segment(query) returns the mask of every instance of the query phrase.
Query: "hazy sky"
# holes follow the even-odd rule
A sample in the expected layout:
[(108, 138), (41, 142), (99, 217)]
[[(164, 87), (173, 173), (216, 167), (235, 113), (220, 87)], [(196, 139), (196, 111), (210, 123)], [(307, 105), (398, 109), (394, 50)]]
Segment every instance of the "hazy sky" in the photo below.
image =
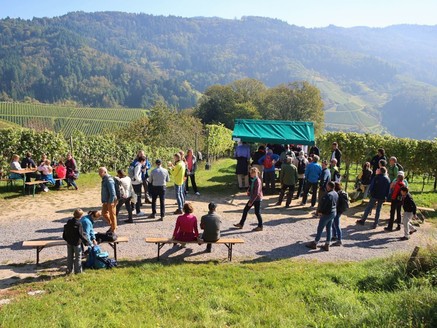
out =
[(71, 1), (55, 0), (0, 0), (0, 19), (5, 17), (30, 19), (34, 17), (50, 17), (63, 15), (72, 11), (83, 11), (87, 12), (102, 11), (118, 11), (159, 15), (171, 15), (187, 17), (202, 16), (210, 17), (214, 16), (226, 18), (239, 18), (243, 16), (261, 16), (281, 19), (291, 24), (308, 27), (323, 27), (331, 24), (344, 27), (359, 26), (381, 27), (396, 24), (410, 24), (437, 25), (437, 0), (269, 0), (171, 0), (75, 0)]

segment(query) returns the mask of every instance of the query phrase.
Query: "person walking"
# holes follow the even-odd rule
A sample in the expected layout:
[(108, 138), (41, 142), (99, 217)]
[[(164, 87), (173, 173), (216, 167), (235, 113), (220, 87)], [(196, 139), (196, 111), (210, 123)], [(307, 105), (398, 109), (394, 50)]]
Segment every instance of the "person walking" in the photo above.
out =
[(266, 155), (265, 155), (259, 159), (258, 164), (263, 165), (263, 172), (265, 184), (265, 193), (268, 194), (275, 194), (275, 181), (276, 177), (275, 172), (275, 165), (276, 163), (279, 159), (279, 155), (275, 154), (274, 154), (272, 149), (268, 149)]
[(336, 211), (336, 215), (333, 220), (332, 231), (332, 240), (337, 240), (330, 246), (342, 246), (342, 233), (340, 224), (340, 220), (341, 216), (349, 207), (349, 197), (346, 191), (342, 189), (341, 183), (335, 182), (334, 190), (338, 195), (338, 199)]
[[(394, 185), (391, 195), (391, 200), (390, 217), (389, 221), (388, 226), (383, 229), (387, 232), (393, 231), (393, 225), (395, 221), (397, 224), (396, 230), (401, 230), (401, 215), (402, 201), (401, 188), (406, 186), (404, 182), (404, 174), (403, 170), (398, 172), (397, 180)], [(395, 214), (396, 216), (396, 222), (395, 219)]]
[[(117, 218), (121, 208), (124, 204), (128, 213), (128, 219), (124, 221), (127, 223), (133, 223), (133, 218), (132, 201), (133, 199), (135, 204), (137, 202), (137, 198), (132, 184), (132, 180), (127, 176), (125, 174), (123, 170), (119, 169), (117, 172), (117, 177), (114, 178), (116, 185), (116, 194), (117, 198), (116, 213)], [(135, 196), (135, 199), (132, 198)]]
[(296, 166), (292, 164), (292, 157), (286, 157), (285, 163), (281, 165), (281, 169), (279, 178), (281, 185), (281, 189), (278, 202), (274, 205), (280, 206), (281, 205), (287, 189), (288, 189), (288, 193), (286, 202), (285, 207), (287, 208), (290, 206), (294, 192), (296, 184), (298, 180), (298, 175)]
[(196, 183), (195, 174), (197, 167), (197, 159), (195, 155), (193, 153), (193, 149), (189, 148), (187, 152), (186, 159), (187, 173), (186, 188), (186, 192), (188, 195), (189, 189), (189, 182), (190, 180), (195, 194), (195, 195), (199, 196), (200, 194)]
[(75, 190), (78, 190), (78, 185), (77, 187), (76, 181), (79, 177), (79, 173), (76, 162), (71, 153), (68, 153), (66, 157), (65, 165), (67, 170), (66, 175), (67, 181), (67, 185), (68, 189), (71, 186), (75, 188)]
[(242, 229), (246, 220), (249, 210), (253, 205), (255, 209), (255, 214), (258, 221), (258, 225), (253, 231), (263, 231), (263, 223), (261, 214), (260, 209), (263, 196), (262, 189), (262, 183), (259, 177), (259, 173), (257, 168), (253, 167), (250, 170), (250, 175), (251, 181), (250, 186), (247, 192), (249, 199), (243, 211), (242, 217), (239, 223), (233, 226), (239, 229)]
[(157, 199), (159, 196), (160, 204), (160, 221), (163, 221), (165, 214), (165, 203), (166, 185), (170, 180), (168, 170), (162, 167), (162, 161), (159, 159), (155, 160), (156, 168), (151, 171), (149, 178), (149, 183), (151, 184), (152, 192), (152, 214), (147, 217), (150, 218), (155, 218), (157, 213), (156, 208)]
[(318, 194), (318, 202), (320, 207), (320, 202), (321, 200), (328, 191), (327, 190), (327, 185), (331, 180), (331, 172), (328, 167), (328, 163), (325, 159), (322, 163), (322, 171), (320, 175), (319, 189)]
[(131, 179), (133, 188), (137, 198), (135, 204), (136, 216), (139, 217), (147, 215), (141, 211), (142, 202), (141, 195), (142, 197), (143, 179), (144, 173), (143, 171), (145, 166), (146, 160), (145, 156), (140, 156), (133, 162), (131, 164), (128, 170), (130, 171), (129, 176)]
[[(201, 219), (200, 227), (203, 231), (201, 239), (205, 242), (214, 242), (219, 241), (220, 237), (221, 217), (216, 213), (216, 207), (217, 207), (215, 203), (211, 202), (208, 206), (209, 211), (207, 215), (202, 216)], [(210, 253), (212, 249), (212, 243), (207, 243), (206, 252)]]
[(184, 190), (185, 174), (186, 168), (184, 163), (182, 160), (180, 153), (174, 153), (174, 164), (170, 162), (168, 163), (172, 178), (174, 182), (175, 196), (177, 201), (178, 209), (173, 214), (183, 214), (182, 210), (185, 202), (185, 194)]
[(304, 189), (301, 205), (305, 205), (306, 204), (309, 191), (311, 189), (312, 194), (311, 203), (311, 207), (315, 207), (316, 202), (317, 198), (318, 184), (322, 172), (322, 168), (318, 162), (320, 158), (316, 155), (314, 155), (311, 163), (308, 164), (305, 170), (305, 180), (306, 178)]
[(409, 239), (411, 234), (412, 234), (418, 230), (409, 222), (413, 219), (417, 217), (416, 215), (417, 207), (409, 191), (408, 187), (404, 186), (402, 188), (401, 186), (402, 203), (404, 211), (403, 216), (404, 236), (400, 239), (404, 241)]
[(304, 186), (305, 178), (305, 171), (308, 164), (308, 160), (305, 158), (304, 151), (300, 151), (297, 157), (293, 159), (293, 164), (297, 167), (298, 179), (298, 188), (296, 198), (297, 200), (302, 195)]
[(106, 167), (100, 167), (98, 171), (101, 178), (102, 178), (101, 189), (101, 196), (102, 208), (101, 213), (106, 222), (110, 225), (110, 229), (108, 231), (115, 233), (117, 228), (116, 207), (117, 201), (116, 197), (115, 184), (114, 180), (108, 173)]
[(374, 178), (373, 178), (369, 188), (369, 190), (371, 197), (366, 207), (362, 218), (356, 221), (356, 224), (364, 225), (370, 213), (376, 204), (377, 204), (374, 223), (372, 228), (374, 229), (378, 226), (380, 213), (383, 204), (388, 196), (390, 189), (390, 183), (389, 179), (386, 174), (386, 168), (383, 167), (377, 170)]
[(248, 171), (248, 166), (250, 159), (250, 147), (248, 144), (240, 142), (236, 148), (234, 153), (234, 157), (237, 161), (236, 172), (238, 183), (239, 190), (243, 189), (248, 188), (249, 184)]

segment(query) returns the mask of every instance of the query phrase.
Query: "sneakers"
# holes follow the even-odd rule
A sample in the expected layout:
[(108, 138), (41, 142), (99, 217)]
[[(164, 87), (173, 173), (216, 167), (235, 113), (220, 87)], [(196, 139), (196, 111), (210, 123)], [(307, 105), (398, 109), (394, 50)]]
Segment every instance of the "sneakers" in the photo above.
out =
[(136, 216), (146, 216), (146, 213), (145, 213), (141, 211), (139, 212), (138, 213), (137, 211)]
[(320, 248), (325, 251), (329, 251), (330, 245), (326, 243)]
[(196, 192), (195, 195), (200, 196), (200, 193), (198, 192)]
[(388, 232), (392, 232), (393, 230), (393, 229), (388, 227), (384, 227), (384, 231)]
[(313, 242), (310, 242), (304, 245), (308, 248), (313, 249), (317, 249), (317, 243), (315, 241), (311, 241)]
[(46, 186), (43, 190), (44, 192), (48, 192), (49, 190)]
[(233, 225), (235, 228), (242, 229), (243, 227), (243, 225), (239, 224), (235, 224)]
[(398, 224), (395, 230), (397, 231), (401, 230), (401, 226), (399, 225)]
[(364, 221), (360, 219), (361, 220), (356, 220), (356, 224), (359, 225), (363, 225), (364, 226), (365, 225), (365, 221)]
[(156, 215), (155, 214), (151, 214), (146, 218), (150, 219), (152, 219), (156, 218)]
[(332, 244), (330, 245), (333, 246), (342, 246), (342, 242), (339, 240), (338, 240)]
[(161, 216), (159, 220), (159, 221), (163, 221), (164, 220), (164, 216)]
[(251, 230), (254, 231), (256, 232), (257, 231), (263, 231), (263, 227), (257, 227)]
[(176, 214), (183, 214), (182, 210), (178, 209), (172, 214), (178, 215)]

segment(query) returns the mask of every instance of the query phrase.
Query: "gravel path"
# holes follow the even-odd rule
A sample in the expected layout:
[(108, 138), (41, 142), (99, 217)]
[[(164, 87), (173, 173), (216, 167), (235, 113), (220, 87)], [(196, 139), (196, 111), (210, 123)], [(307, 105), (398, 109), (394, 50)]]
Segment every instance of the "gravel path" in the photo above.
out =
[[(189, 195), (188, 200), (194, 202), (195, 214), (200, 222), (200, 216), (206, 213), (209, 201), (213, 200), (218, 203), (218, 211), (222, 218), (222, 236), (242, 237), (246, 244), (234, 246), (234, 261), (268, 260), (297, 258), (326, 261), (356, 261), (389, 255), (399, 251), (411, 252), (415, 245), (424, 245), (436, 242), (436, 229), (426, 222), (408, 242), (399, 241), (403, 231), (384, 233), (382, 226), (375, 230), (370, 229), (370, 224), (364, 226), (356, 226), (355, 221), (362, 214), (364, 207), (360, 206), (351, 208), (342, 218), (344, 247), (332, 247), (329, 252), (307, 249), (303, 244), (314, 239), (318, 220), (311, 217), (311, 210), (307, 207), (298, 206), (294, 199), (290, 209), (274, 206), (277, 197), (270, 196), (265, 198), (261, 206), (264, 222), (264, 232), (252, 232), (251, 228), (256, 227), (256, 219), (252, 211), (243, 230), (234, 230), (232, 224), (238, 222), (247, 199), (244, 194), (237, 194), (232, 197), (213, 199), (205, 195), (197, 196)], [(54, 191), (38, 195), (34, 198), (20, 196), (12, 199), (0, 201), (0, 229), (1, 233), (0, 252), (0, 288), (22, 278), (35, 275), (35, 251), (21, 248), (21, 242), (25, 240), (61, 238), (63, 226), (76, 208), (81, 208), (85, 211), (100, 208), (99, 199), (99, 188), (83, 191)], [(171, 237), (176, 215), (168, 215), (163, 222), (144, 218), (134, 218), (135, 224), (125, 224), (126, 211), (120, 212), (118, 235), (128, 235), (130, 242), (119, 245), (119, 259), (142, 260), (156, 258), (156, 245), (144, 243), (144, 237)], [(188, 262), (195, 261), (226, 261), (228, 251), (224, 245), (215, 245), (211, 254), (202, 253), (205, 246), (191, 245), (187, 248), (174, 250), (168, 245), (162, 249), (163, 261), (183, 260)], [(53, 247), (45, 249), (41, 252), (42, 272), (65, 270), (65, 261), (66, 251), (64, 247)], [(172, 189), (168, 191), (167, 212), (172, 213), (176, 208)], [(98, 221), (96, 225), (96, 231), (103, 232), (107, 230), (106, 222)], [(145, 205), (143, 211), (150, 214), (150, 205)], [(112, 254), (109, 244), (102, 247)], [(383, 218), (389, 216), (384, 211)]]

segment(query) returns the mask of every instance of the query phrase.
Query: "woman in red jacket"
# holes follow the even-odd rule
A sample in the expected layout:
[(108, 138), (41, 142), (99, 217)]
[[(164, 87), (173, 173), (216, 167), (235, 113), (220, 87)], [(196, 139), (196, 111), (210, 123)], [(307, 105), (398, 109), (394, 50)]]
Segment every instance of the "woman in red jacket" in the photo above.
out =
[[(189, 203), (184, 203), (183, 210), (184, 214), (177, 218), (176, 225), (173, 234), (173, 239), (181, 242), (196, 241), (199, 235), (198, 230), (197, 222), (197, 218), (192, 214), (194, 210), (192, 205)], [(181, 246), (184, 246), (183, 242)]]
[(393, 231), (393, 227), (395, 215), (396, 213), (396, 220), (397, 226), (396, 230), (401, 230), (401, 213), (402, 201), (401, 188), (405, 186), (404, 177), (404, 172), (399, 170), (396, 182), (394, 183), (393, 190), (391, 196), (391, 202), (390, 217), (389, 221), (388, 226), (383, 229), (388, 232)]
[(250, 168), (250, 186), (247, 192), (248, 196), (250, 197), (244, 209), (242, 217), (239, 223), (234, 225), (237, 229), (242, 229), (246, 220), (248, 212), (253, 205), (254, 207), (256, 216), (258, 220), (258, 226), (252, 231), (263, 231), (263, 226), (262, 217), (260, 211), (260, 207), (263, 196), (262, 189), (262, 183), (259, 177), (259, 170), (255, 167)]

